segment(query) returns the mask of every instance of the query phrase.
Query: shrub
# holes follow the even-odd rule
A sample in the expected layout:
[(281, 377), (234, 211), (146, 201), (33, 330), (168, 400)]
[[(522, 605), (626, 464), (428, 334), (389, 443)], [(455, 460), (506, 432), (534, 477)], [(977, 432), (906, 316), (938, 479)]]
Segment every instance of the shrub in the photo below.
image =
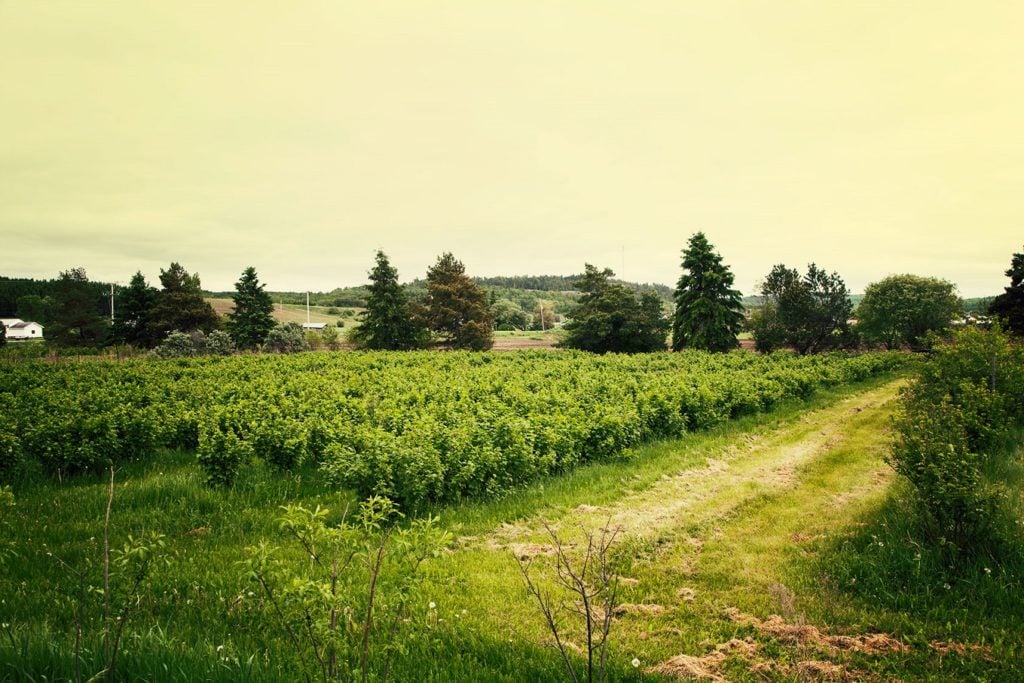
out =
[(275, 327), (269, 332), (262, 350), (267, 353), (296, 353), (307, 349), (307, 343), (301, 326), (295, 323), (289, 323)]
[(1020, 348), (1012, 346), (1003, 332), (997, 327), (987, 331), (971, 328), (957, 332), (949, 343), (938, 347), (932, 358), (923, 366), (916, 381), (903, 392), (901, 409), (895, 421), (897, 436), (889, 460), (894, 469), (912, 484), (929, 536), (954, 543), (964, 551), (991, 544), (995, 537), (1004, 492), (1002, 483), (989, 474), (1002, 471), (997, 461), (1011, 451), (1010, 437), (1014, 426), (1024, 418), (1024, 354)]

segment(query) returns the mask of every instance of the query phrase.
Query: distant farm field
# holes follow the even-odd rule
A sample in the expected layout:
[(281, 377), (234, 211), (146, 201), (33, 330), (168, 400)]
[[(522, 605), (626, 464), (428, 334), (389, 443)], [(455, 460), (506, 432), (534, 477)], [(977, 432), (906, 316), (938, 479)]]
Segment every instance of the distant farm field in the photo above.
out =
[[(331, 307), (317, 306), (309, 306), (308, 321), (314, 323), (324, 323), (333, 325), (341, 321), (346, 328), (356, 326), (358, 313), (363, 309), (355, 308), (337, 308), (338, 313), (328, 313)], [(274, 303), (274, 319), (281, 323), (295, 322), (300, 324), (307, 322), (307, 310), (305, 306), (293, 304), (286, 304)], [(212, 305), (218, 315), (225, 316), (233, 310), (233, 303), (232, 299), (208, 298), (205, 300)]]

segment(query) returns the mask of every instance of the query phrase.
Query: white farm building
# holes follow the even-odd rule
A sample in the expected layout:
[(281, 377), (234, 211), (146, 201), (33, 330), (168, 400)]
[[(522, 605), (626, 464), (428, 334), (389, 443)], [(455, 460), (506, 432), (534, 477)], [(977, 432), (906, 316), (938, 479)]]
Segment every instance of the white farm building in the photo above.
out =
[(35, 322), (27, 322), (17, 318), (0, 318), (0, 322), (5, 327), (6, 339), (10, 341), (39, 339), (43, 339), (43, 326)]

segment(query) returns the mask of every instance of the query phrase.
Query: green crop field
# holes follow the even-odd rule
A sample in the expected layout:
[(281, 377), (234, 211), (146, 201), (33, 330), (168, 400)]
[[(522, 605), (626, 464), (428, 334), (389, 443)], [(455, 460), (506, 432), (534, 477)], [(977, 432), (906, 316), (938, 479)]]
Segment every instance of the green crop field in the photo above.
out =
[[(1023, 613), (1017, 576), (979, 562), (949, 577), (935, 568), (936, 551), (903, 542), (902, 489), (884, 462), (891, 416), (907, 359), (899, 353), (815, 356), (683, 353), (625, 357), (542, 351), (511, 354), (417, 353), (318, 353), (160, 361), (8, 364), (0, 371), (0, 474), (13, 486), (0, 511), (0, 677), (15, 680), (85, 680), (106, 674), (137, 680), (313, 680), (556, 681), (587, 677), (587, 619), (607, 626), (607, 648), (595, 666), (611, 680), (1019, 680)], [(559, 584), (557, 567), (581, 572), (588, 542), (604, 529), (615, 536), (606, 553), (591, 557), (591, 585), (615, 588), (614, 600), (583, 607)], [(553, 609), (550, 623), (529, 589), (524, 573)], [(359, 505), (369, 496), (386, 496), (400, 507), (392, 512), (379, 497), (373, 511)], [(556, 624), (565, 660), (556, 645), (549, 624)]]

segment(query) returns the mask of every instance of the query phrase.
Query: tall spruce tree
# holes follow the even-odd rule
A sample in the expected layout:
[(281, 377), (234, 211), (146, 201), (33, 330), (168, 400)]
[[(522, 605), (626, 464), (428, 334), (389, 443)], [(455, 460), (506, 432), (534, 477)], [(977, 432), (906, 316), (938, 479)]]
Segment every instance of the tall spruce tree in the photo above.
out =
[(212, 306), (203, 299), (200, 281), (198, 274), (191, 275), (178, 263), (172, 262), (168, 270), (161, 270), (160, 275), (161, 288), (151, 309), (149, 324), (154, 343), (160, 342), (173, 330), (188, 332), (199, 330), (207, 333), (219, 327), (220, 321)]
[(486, 350), (493, 346), (493, 319), (489, 309), (486, 292), (465, 274), (465, 266), (446, 251), (427, 272), (427, 295), (425, 303), (424, 319), (430, 330), (442, 336), (445, 342), (455, 349)]
[(677, 284), (674, 296), (676, 306), (673, 320), (672, 351), (678, 351), (684, 348), (693, 348), (716, 352), (724, 352), (738, 347), (737, 337), (743, 323), (743, 308), (740, 291), (733, 289), (734, 278), (729, 268), (722, 263), (722, 259), (701, 231), (690, 238), (687, 248), (683, 252), (682, 266), (684, 270)]
[(351, 340), (360, 348), (378, 350), (410, 350), (427, 346), (430, 335), (424, 324), (413, 315), (404, 288), (399, 284), (397, 269), (392, 266), (383, 251), (377, 250), (375, 267), (369, 272), (370, 286), (365, 309), (361, 315), (361, 325), (350, 334)]
[(1014, 253), (1011, 260), (1011, 266), (1005, 273), (1011, 280), (1010, 286), (1004, 288), (1004, 293), (995, 297), (989, 305), (988, 312), (1003, 319), (1008, 330), (1017, 335), (1024, 335), (1024, 253)]
[(256, 349), (263, 345), (269, 333), (276, 325), (273, 315), (273, 302), (270, 295), (264, 289), (264, 285), (260, 283), (254, 267), (250, 266), (244, 270), (235, 286), (236, 291), (233, 295), (234, 308), (227, 316), (228, 320), (226, 325), (229, 335), (238, 349)]
[(148, 284), (141, 272), (137, 272), (131, 279), (128, 286), (120, 290), (115, 297), (115, 311), (112, 335), (115, 342), (142, 347), (153, 347), (152, 334), (149, 324), (150, 311), (156, 300), (157, 290)]

